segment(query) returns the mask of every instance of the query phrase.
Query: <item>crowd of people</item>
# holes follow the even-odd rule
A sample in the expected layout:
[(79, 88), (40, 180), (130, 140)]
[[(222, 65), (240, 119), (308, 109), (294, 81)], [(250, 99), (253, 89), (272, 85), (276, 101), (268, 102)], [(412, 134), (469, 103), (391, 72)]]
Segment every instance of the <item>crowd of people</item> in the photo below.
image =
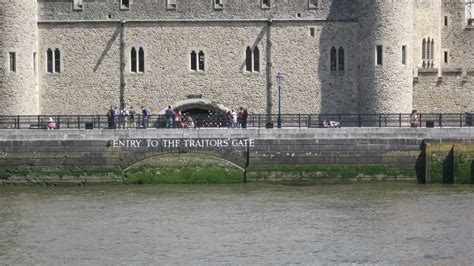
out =
[[(108, 122), (108, 128), (112, 129), (121, 128), (149, 128), (151, 121), (150, 122), (151, 111), (149, 108), (142, 106), (139, 114), (132, 106), (130, 109), (124, 108), (120, 110), (116, 107), (112, 107), (107, 112), (106, 114)], [(195, 128), (196, 125), (192, 115), (176, 110), (170, 105), (165, 112), (164, 116), (166, 120), (164, 127), (168, 128)], [(239, 107), (238, 112), (234, 109), (229, 110), (226, 115), (226, 119), (225, 124), (230, 128), (247, 128), (247, 121), (248, 113), (246, 109), (242, 107)], [(204, 118), (200, 117), (199, 127), (206, 127), (223, 126), (221, 121), (217, 122), (213, 121), (214, 117), (210, 115)], [(160, 127), (158, 125), (154, 127)]]

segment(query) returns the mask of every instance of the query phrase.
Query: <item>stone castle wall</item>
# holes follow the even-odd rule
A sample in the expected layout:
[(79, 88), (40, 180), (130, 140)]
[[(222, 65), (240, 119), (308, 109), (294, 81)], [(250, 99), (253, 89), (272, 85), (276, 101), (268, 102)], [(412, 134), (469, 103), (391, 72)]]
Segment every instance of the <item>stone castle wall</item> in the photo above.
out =
[[(38, 113), (38, 90), (34, 54), (38, 52), (37, 43), (38, 36), (36, 14), (36, 1), (24, 0), (0, 0), (0, 102), (0, 115), (9, 114), (34, 114)], [(10, 53), (14, 53), (15, 57), (16, 67), (15, 71), (11, 71), (10, 66)]]
[[(260, 0), (224, 1), (223, 9), (215, 9), (211, 0), (177, 1), (176, 9), (167, 9), (166, 0), (132, 0), (129, 9), (120, 8), (120, 0), (84, 1), (82, 10), (73, 10), (73, 0), (53, 0), (25, 1), (0, 0), (0, 34), (0, 70), (1, 114), (103, 114), (110, 105), (120, 106), (121, 95), (128, 106), (148, 106), (156, 113), (165, 109), (167, 105), (181, 102), (194, 95), (202, 95), (203, 100), (219, 103), (228, 108), (246, 106), (253, 113), (266, 113), (267, 77), (268, 19), (272, 19), (272, 51), (273, 113), (278, 111), (278, 87), (274, 75), (279, 71), (286, 73), (282, 94), (282, 113), (409, 113), (413, 106), (428, 113), (443, 110), (469, 111), (473, 108), (462, 100), (451, 102), (451, 107), (440, 98), (446, 94), (455, 95), (460, 99), (468, 99), (473, 95), (470, 81), (474, 52), (471, 46), (474, 35), (473, 27), (464, 27), (463, 0), (343, 0), (319, 1), (319, 8), (308, 8), (308, 0), (286, 1), (271, 1), (271, 8), (262, 8)], [(421, 39), (429, 37), (435, 39), (434, 70), (419, 74), (418, 68), (422, 66)], [(260, 53), (260, 71), (251, 73), (245, 72), (245, 48), (258, 46)], [(130, 73), (130, 49), (143, 47), (145, 51), (145, 73)], [(61, 73), (47, 73), (46, 52), (48, 48), (61, 50)], [(190, 54), (192, 50), (205, 52), (206, 71), (197, 73), (190, 70)], [(332, 47), (344, 49), (344, 71), (330, 71), (330, 52)], [(121, 23), (123, 23), (125, 73), (124, 78), (125, 90), (121, 93), (120, 51)], [(21, 49), (17, 54), (18, 74), (8, 73), (8, 49)], [(382, 66), (375, 65), (376, 45), (383, 45), (384, 57)], [(401, 61), (403, 44), (407, 46), (407, 61), (404, 66)], [(37, 73), (33, 72), (33, 52), (37, 52)], [(449, 64), (442, 63), (444, 51), (449, 51)], [(448, 27), (443, 25), (445, 14), (449, 19)], [(455, 74), (457, 68), (461, 68), (462, 75)], [(441, 83), (436, 76), (444, 76)]]

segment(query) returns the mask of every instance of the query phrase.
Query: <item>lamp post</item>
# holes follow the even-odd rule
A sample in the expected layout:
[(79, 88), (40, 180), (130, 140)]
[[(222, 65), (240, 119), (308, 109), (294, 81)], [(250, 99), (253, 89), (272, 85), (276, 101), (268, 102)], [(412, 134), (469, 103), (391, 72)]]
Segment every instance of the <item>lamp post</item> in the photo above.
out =
[(277, 125), (278, 123), (278, 128), (282, 128), (282, 124), (281, 107), (281, 92), (283, 81), (284, 76), (285, 74), (281, 72), (278, 72), (276, 76), (278, 87), (278, 118)]

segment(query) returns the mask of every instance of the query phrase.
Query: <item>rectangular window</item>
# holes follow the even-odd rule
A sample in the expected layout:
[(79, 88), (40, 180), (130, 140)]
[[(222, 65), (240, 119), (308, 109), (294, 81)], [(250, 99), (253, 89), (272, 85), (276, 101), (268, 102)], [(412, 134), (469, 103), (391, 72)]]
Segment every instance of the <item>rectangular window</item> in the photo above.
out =
[(448, 59), (448, 51), (444, 51), (444, 63), (447, 64), (448, 64), (449, 60)]
[(381, 45), (377, 45), (376, 48), (376, 64), (379, 65), (383, 65), (383, 47)]
[(261, 8), (263, 9), (267, 9), (271, 7), (271, 3), (270, 1), (272, 0), (261, 0)]
[(407, 53), (407, 46), (405, 45), (403, 46), (402, 47), (402, 64), (405, 65), (408, 63), (406, 61), (407, 57), (406, 59)]
[(448, 16), (444, 16), (444, 26), (448, 26)]
[(59, 49), (56, 49), (54, 53), (54, 57), (55, 59), (54, 64), (55, 62), (54, 68), (56, 73), (60, 73), (61, 72), (61, 68), (60, 66), (61, 62), (61, 58)]
[(47, 52), (47, 71), (48, 73), (52, 73), (53, 71), (53, 53), (51, 49), (48, 49)]
[(83, 0), (74, 0), (73, 3), (73, 10), (78, 11), (82, 11), (83, 9)]
[(35, 74), (37, 72), (37, 68), (36, 59), (37, 54), (35, 51), (33, 54), (33, 69)]
[(10, 52), (9, 55), (9, 59), (10, 71), (12, 72), (16, 72), (16, 53), (14, 52)]
[(223, 9), (224, 5), (224, 0), (214, 0), (214, 9)]
[(123, 9), (129, 9), (130, 7), (130, 0), (120, 0), (120, 8)]
[(310, 27), (309, 29), (309, 33), (310, 37), (315, 37), (315, 28), (314, 27)]
[(319, 8), (319, 1), (321, 0), (308, 0), (308, 8), (311, 9), (315, 9)]
[(202, 51), (200, 51), (198, 55), (199, 57), (199, 69), (200, 71), (204, 71), (205, 69), (205, 63), (204, 52)]
[(167, 0), (167, 9), (170, 10), (175, 10), (177, 7), (177, 0)]

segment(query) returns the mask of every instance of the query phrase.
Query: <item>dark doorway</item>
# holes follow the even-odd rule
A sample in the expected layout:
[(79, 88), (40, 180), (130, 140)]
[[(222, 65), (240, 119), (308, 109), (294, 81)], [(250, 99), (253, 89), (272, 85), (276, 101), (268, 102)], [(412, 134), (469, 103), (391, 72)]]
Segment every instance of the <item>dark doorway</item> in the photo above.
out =
[(207, 109), (203, 108), (193, 108), (187, 109), (185, 107), (176, 109), (182, 113), (184, 119), (188, 119), (188, 117), (192, 117), (193, 121), (194, 121), (195, 127), (227, 127), (228, 125), (226, 117), (226, 114), (219, 110), (216, 110), (212, 108)]

